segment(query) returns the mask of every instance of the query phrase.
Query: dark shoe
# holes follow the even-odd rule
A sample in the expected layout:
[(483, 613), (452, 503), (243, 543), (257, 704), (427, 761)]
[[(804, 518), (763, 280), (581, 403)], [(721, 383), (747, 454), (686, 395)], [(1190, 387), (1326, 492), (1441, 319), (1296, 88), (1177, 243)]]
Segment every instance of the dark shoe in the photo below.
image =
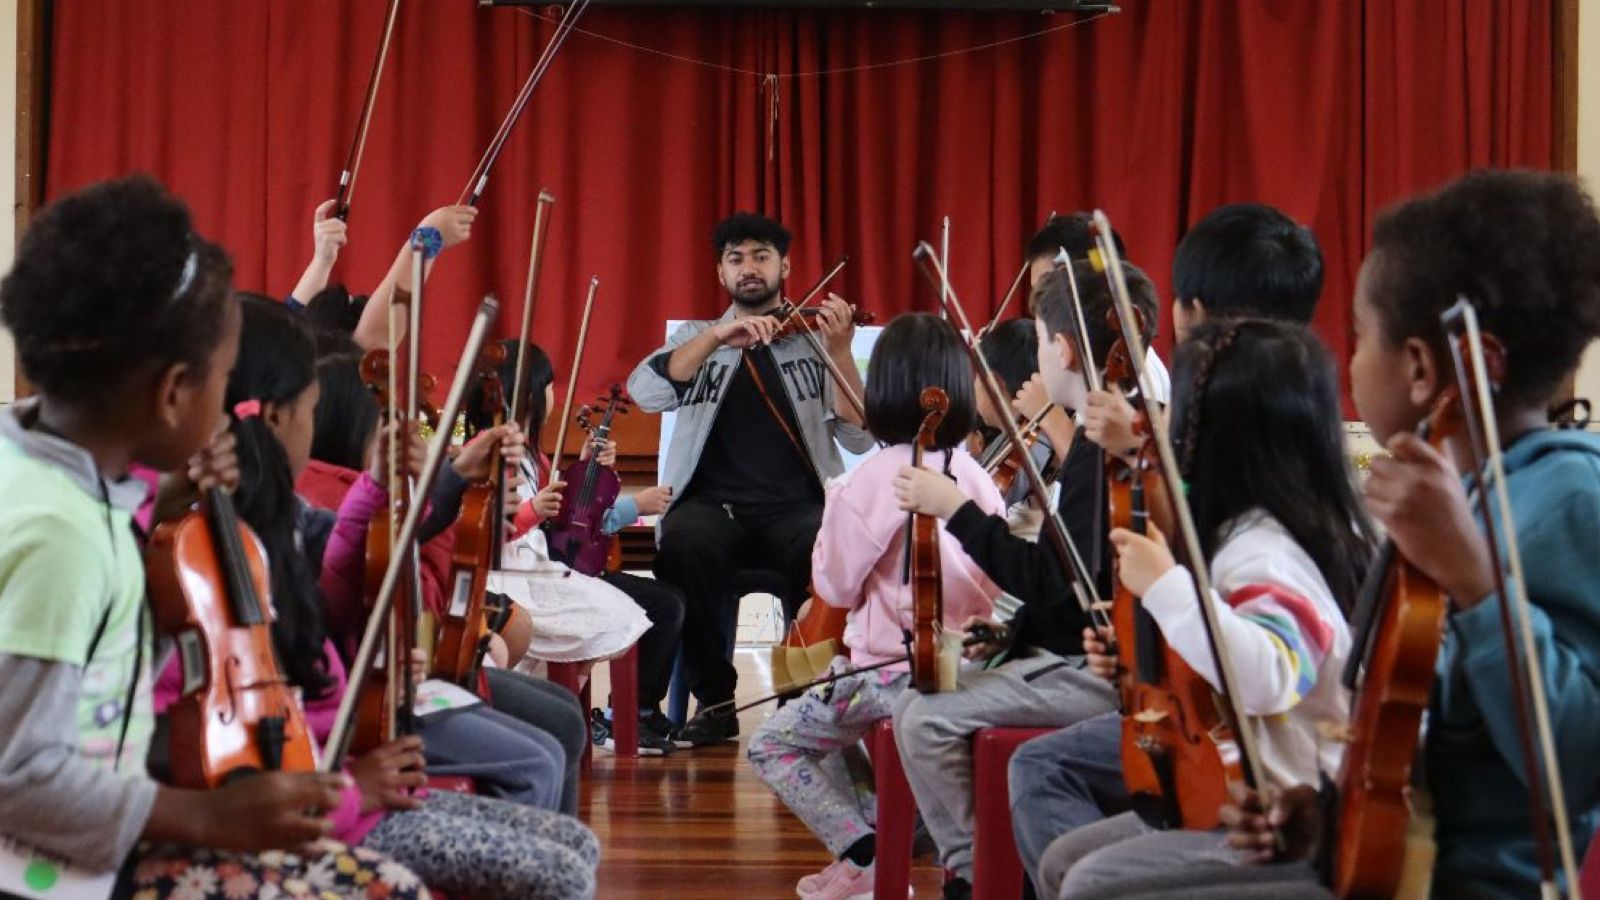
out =
[(676, 727), (669, 718), (658, 709), (652, 709), (641, 713), (641, 730), (647, 729), (662, 740), (677, 749), (683, 749), (693, 746), (686, 742), (681, 742), (676, 739), (674, 734)]
[(709, 712), (701, 712), (685, 723), (674, 736), (674, 740), (681, 744), (685, 743), (693, 747), (712, 746), (728, 743), (736, 740), (739, 734), (739, 726), (737, 718), (730, 710), (722, 709)]
[(972, 887), (966, 880), (959, 878), (952, 878), (943, 885), (943, 900), (972, 900), (973, 896)]
[[(664, 756), (677, 748), (674, 744), (646, 724), (645, 716), (641, 715), (641, 721), (638, 733), (638, 752), (641, 757)], [(592, 741), (596, 746), (614, 753), (616, 749), (612, 720), (600, 709), (596, 708), (591, 711), (590, 727)]]

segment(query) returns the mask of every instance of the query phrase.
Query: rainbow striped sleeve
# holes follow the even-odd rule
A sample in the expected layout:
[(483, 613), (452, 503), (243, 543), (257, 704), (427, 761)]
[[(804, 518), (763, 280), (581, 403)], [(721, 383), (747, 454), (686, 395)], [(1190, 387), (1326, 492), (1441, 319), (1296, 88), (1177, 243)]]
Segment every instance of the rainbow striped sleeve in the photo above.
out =
[(1334, 640), (1335, 632), (1333, 626), (1319, 615), (1316, 605), (1308, 598), (1276, 584), (1247, 584), (1228, 594), (1227, 601), (1241, 617), (1262, 627), (1296, 674), (1293, 702), (1297, 703), (1314, 689), (1319, 669)]

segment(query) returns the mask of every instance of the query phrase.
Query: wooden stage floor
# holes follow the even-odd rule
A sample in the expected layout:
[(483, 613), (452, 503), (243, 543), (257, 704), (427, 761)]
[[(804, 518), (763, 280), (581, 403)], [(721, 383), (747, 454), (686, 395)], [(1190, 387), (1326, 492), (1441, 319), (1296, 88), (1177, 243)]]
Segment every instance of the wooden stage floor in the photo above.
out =
[[(585, 776), (579, 816), (594, 830), (603, 845), (597, 896), (603, 900), (685, 900), (793, 898), (795, 881), (829, 863), (827, 851), (758, 779), (744, 759), (742, 745), (679, 752), (665, 758), (622, 759), (597, 751), (592, 771)], [(740, 702), (761, 696), (770, 682), (764, 666), (765, 648), (739, 648)], [(919, 859), (912, 880), (917, 897), (938, 898), (941, 878), (930, 858)], [(773, 709), (766, 705), (741, 714), (741, 737), (746, 740)], [(595, 696), (604, 697), (604, 674), (597, 676)]]

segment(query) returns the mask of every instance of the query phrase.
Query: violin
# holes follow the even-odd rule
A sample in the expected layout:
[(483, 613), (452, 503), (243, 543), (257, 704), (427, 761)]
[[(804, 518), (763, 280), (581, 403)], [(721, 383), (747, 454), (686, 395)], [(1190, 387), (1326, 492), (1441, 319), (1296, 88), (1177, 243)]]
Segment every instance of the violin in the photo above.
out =
[(1159, 493), (1170, 516), (1170, 532), (1192, 579), (1218, 680), (1214, 688), (1158, 639), (1153, 621), (1142, 630), (1134, 598), (1119, 589), (1122, 603), (1112, 602), (1117, 635), (1134, 637), (1131, 647), (1119, 641), (1119, 657), (1130, 671), (1122, 683), (1123, 719), (1122, 759), (1129, 793), (1162, 799), (1167, 820), (1176, 819), (1189, 828), (1216, 821), (1230, 781), (1237, 780), (1254, 789), (1263, 770), (1255, 731), (1239, 724), (1245, 720), (1234, 699), (1237, 680), (1213, 602), (1212, 581), (1191, 510), (1182, 491), (1182, 475), (1164, 416), (1148, 407), (1150, 392), (1144, 365), (1143, 324), (1132, 303), (1110, 223), (1101, 210), (1092, 213), (1096, 250), (1089, 263), (1105, 276), (1114, 301), (1112, 313), (1123, 345), (1114, 366), (1118, 380), (1133, 376), (1139, 387), (1136, 402), (1149, 435), (1145, 451), (1153, 457), (1153, 466), (1134, 465), (1126, 479), (1110, 479), (1111, 506), (1130, 528), (1142, 530), (1148, 520), (1142, 509), (1155, 485), (1139, 471), (1143, 468), (1161, 480)]
[[(1421, 737), (1421, 724), (1433, 690), (1436, 660), (1442, 643), (1449, 600), (1440, 588), (1398, 553), (1393, 541), (1385, 541), (1356, 602), (1352, 617), (1353, 646), (1341, 679), (1353, 692), (1348, 737), (1336, 783), (1339, 792), (1338, 823), (1330, 865), (1331, 885), (1340, 897), (1394, 897), (1405, 871), (1406, 836), (1411, 816), (1409, 794), (1412, 767)], [(1460, 428), (1460, 394), (1446, 389), (1417, 432), (1437, 449)]]
[(177, 638), (185, 692), (167, 711), (171, 730), (171, 778), (177, 786), (210, 789), (242, 774), (263, 771), (316, 771), (316, 750), (295, 690), (281, 672), (272, 635), (273, 612), (265, 556), (257, 536), (239, 519), (227, 493), (212, 487), (202, 496), (202, 510), (157, 528), (144, 557), (156, 628)]
[[(488, 479), (467, 486), (455, 526), (449, 583), (452, 592), (440, 621), (430, 667), (430, 674), (470, 688), (489, 646), (488, 610), (485, 602), (488, 571), (499, 568), (503, 543), (505, 478), (498, 447), (491, 453)], [(506, 358), (505, 346), (497, 343), (486, 346), (474, 366), (482, 388), (484, 406), (496, 426), (505, 418), (505, 399), (499, 371)]]
[[(817, 326), (816, 320), (822, 311), (820, 307), (803, 307), (783, 306), (772, 315), (779, 320), (779, 326), (775, 331), (769, 343), (775, 343), (795, 337), (806, 331), (814, 330)], [(875, 314), (869, 311), (852, 308), (851, 315), (851, 325), (858, 327), (876, 324), (877, 319)]]
[(1022, 424), (1020, 431), (1022, 439), (1020, 443), (1013, 442), (1007, 434), (1002, 433), (985, 449), (979, 460), (980, 464), (991, 477), (1002, 496), (1008, 495), (1022, 471), (1021, 454), (1030, 454), (1040, 437), (1042, 423), (1047, 416), (1057, 408), (1054, 404), (1047, 404), (1043, 409)]
[[(943, 626), (943, 595), (938, 518), (931, 515), (912, 513), (909, 518), (906, 562), (904, 580), (912, 586), (913, 626), (911, 641), (911, 670), (913, 686), (921, 693), (932, 693), (954, 689), (955, 668), (946, 651), (948, 647)], [(921, 467), (924, 453), (935, 446), (936, 432), (948, 412), (949, 402), (947, 394), (938, 387), (927, 387), (920, 394), (920, 405), (924, 413), (912, 450), (912, 467)]]
[[(411, 676), (411, 649), (416, 646), (422, 599), (419, 558), (414, 544), (406, 552), (408, 559), (400, 560), (405, 576), (398, 600), (392, 604), (378, 661), (360, 682), (351, 682), (359, 697), (359, 711), (351, 746), (359, 754), (392, 741), (401, 734), (410, 733), (415, 686)], [(428, 407), (437, 434), (439, 414), (425, 398), (434, 381), (419, 370), (424, 251), (421, 236), (413, 236), (413, 283), (409, 292), (397, 288), (391, 311), (391, 335), (396, 307), (404, 306), (409, 316), (406, 362), (402, 368), (393, 340), (388, 349), (370, 350), (362, 360), (362, 378), (385, 409), (385, 422), (411, 427)], [(404, 470), (405, 442), (397, 437), (389, 442), (385, 481), (389, 499), (386, 510), (369, 522), (365, 559), (365, 598), (369, 613), (375, 609), (379, 588), (394, 561), (400, 522), (406, 519), (414, 503), (410, 473)]]
[[(380, 348), (368, 351), (364, 354), (360, 364), (360, 374), (363, 382), (373, 394), (380, 407), (388, 407), (390, 394), (395, 391), (391, 377), (393, 369), (389, 351)], [(417, 416), (424, 425), (435, 430), (440, 427), (440, 413), (431, 398), (437, 392), (437, 379), (432, 374), (420, 372), (416, 379)], [(406, 391), (398, 391), (395, 396), (403, 397)]]
[[(380, 669), (379, 654), (388, 653), (393, 661), (397, 639), (393, 609), (400, 604), (396, 602), (406, 568), (414, 572), (416, 540), (424, 505), (412, 504), (395, 530), (394, 550), (389, 555), (389, 564), (381, 573), (363, 635), (349, 669), (349, 684), (366, 686), (372, 673)], [(491, 296), (484, 299), (477, 311), (443, 408), (442, 418), (453, 421), (460, 410), (462, 396), (470, 377), (472, 363), (484, 345), (487, 333), (498, 313), (499, 303)], [(340, 771), (359, 729), (373, 730), (375, 724), (358, 722), (358, 708), (369, 700), (354, 690), (347, 690), (340, 701), (329, 735), (320, 769), (325, 772)], [(417, 477), (416, 494), (426, 497), (431, 491), (445, 457), (451, 434), (437, 430), (429, 439), (426, 458)], [(403, 712), (409, 715), (414, 698), (406, 695)], [(408, 667), (404, 669), (407, 686), (410, 680)], [(381, 741), (392, 737), (378, 734)]]
[(615, 414), (628, 412), (621, 385), (613, 385), (607, 395), (598, 400), (606, 405), (598, 425), (591, 423), (592, 407), (585, 406), (579, 413), (579, 424), (589, 435), (589, 457), (568, 466), (558, 476), (567, 486), (558, 514), (542, 523), (552, 557), (583, 574), (593, 576), (605, 571), (615, 542), (603, 529), (603, 518), (620, 496), (621, 483), (614, 470), (599, 463), (598, 457), (608, 440)]
[[(1167, 644), (1153, 618), (1113, 572), (1112, 627), (1117, 639), (1119, 701), (1123, 714), (1120, 756), (1126, 785), (1143, 819), (1158, 827), (1203, 830), (1217, 827), (1220, 807), (1227, 801), (1227, 783), (1240, 779), (1236, 746), (1218, 718), (1210, 684)], [(1153, 514), (1162, 533), (1173, 533), (1166, 483), (1153, 462), (1149, 444), (1132, 460), (1106, 456), (1105, 478), (1111, 526), (1146, 535)], [(1118, 338), (1107, 354), (1104, 378), (1133, 396), (1137, 377), (1126, 341)], [(1147, 407), (1139, 415), (1140, 431), (1150, 413)], [(1120, 327), (1112, 311), (1113, 329)]]

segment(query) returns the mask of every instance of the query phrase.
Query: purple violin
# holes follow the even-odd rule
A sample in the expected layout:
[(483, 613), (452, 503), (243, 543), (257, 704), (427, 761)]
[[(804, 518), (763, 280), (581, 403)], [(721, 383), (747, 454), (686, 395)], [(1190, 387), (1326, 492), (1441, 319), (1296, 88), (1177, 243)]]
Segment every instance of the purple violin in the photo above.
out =
[(561, 470), (558, 479), (568, 485), (558, 514), (543, 524), (551, 556), (582, 574), (594, 576), (607, 569), (614, 543), (611, 536), (603, 532), (602, 523), (605, 515), (617, 501), (621, 488), (620, 479), (612, 469), (599, 463), (598, 456), (608, 440), (614, 415), (627, 412), (627, 402), (619, 385), (612, 385), (608, 395), (598, 400), (605, 405), (598, 426), (591, 424), (594, 407), (584, 406), (578, 416), (579, 425), (589, 434), (589, 456)]

